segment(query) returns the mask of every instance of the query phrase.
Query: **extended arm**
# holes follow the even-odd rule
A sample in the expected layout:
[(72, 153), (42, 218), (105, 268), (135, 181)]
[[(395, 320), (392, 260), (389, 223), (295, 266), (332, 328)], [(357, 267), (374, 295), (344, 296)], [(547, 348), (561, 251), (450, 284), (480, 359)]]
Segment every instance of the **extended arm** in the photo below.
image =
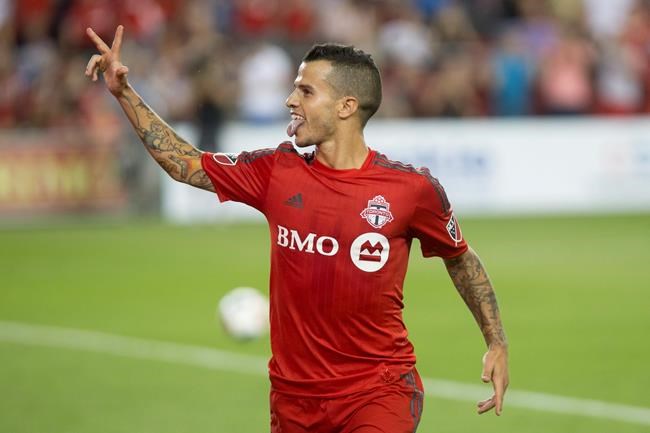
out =
[(445, 264), (452, 280), (459, 293), (472, 313), (479, 326), (488, 347), (488, 351), (483, 358), (483, 364), (482, 381), (493, 383), (494, 395), (489, 399), (479, 402), (478, 407), (479, 413), (483, 413), (495, 407), (497, 415), (501, 415), (503, 396), (508, 385), (507, 342), (501, 321), (495, 293), (486, 271), (476, 253), (471, 248), (459, 257), (445, 260)]
[(175, 180), (214, 192), (214, 187), (202, 167), (201, 162), (201, 152), (183, 139), (147, 105), (132, 87), (128, 86), (117, 99), (147, 150), (161, 167)]
[(98, 71), (102, 72), (109, 91), (115, 96), (147, 150), (161, 167), (175, 180), (214, 192), (214, 187), (202, 167), (201, 162), (201, 152), (184, 140), (150, 108), (127, 82), (128, 68), (120, 62), (120, 51), (123, 33), (123, 26), (118, 26), (113, 43), (110, 48), (89, 28), (87, 34), (95, 44), (100, 53), (92, 56), (86, 69), (86, 75), (96, 80)]

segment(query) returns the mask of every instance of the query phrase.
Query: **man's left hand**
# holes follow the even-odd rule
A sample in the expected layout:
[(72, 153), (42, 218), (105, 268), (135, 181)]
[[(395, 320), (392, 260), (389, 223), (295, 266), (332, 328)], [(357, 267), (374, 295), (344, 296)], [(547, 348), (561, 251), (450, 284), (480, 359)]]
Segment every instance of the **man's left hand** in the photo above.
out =
[(482, 414), (494, 408), (497, 416), (501, 416), (503, 403), (504, 395), (509, 383), (508, 364), (508, 354), (507, 347), (503, 346), (494, 346), (489, 349), (487, 353), (483, 356), (483, 369), (481, 378), (483, 382), (493, 384), (494, 394), (488, 399), (478, 402), (478, 413)]

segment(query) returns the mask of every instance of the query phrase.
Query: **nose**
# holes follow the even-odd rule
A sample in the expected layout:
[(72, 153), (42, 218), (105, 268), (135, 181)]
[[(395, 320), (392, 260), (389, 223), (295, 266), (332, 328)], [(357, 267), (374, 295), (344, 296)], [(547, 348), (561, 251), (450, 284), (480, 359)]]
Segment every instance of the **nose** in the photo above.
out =
[(295, 98), (296, 89), (294, 89), (289, 95), (286, 100), (285, 103), (285, 105), (289, 108), (293, 108), (297, 107), (296, 96)]

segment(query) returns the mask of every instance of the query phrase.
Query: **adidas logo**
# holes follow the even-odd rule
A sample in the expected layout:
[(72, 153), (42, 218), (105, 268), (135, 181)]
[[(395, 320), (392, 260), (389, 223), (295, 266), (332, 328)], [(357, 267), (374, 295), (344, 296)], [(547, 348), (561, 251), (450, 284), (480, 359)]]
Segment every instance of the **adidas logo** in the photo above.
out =
[(297, 208), (303, 208), (303, 202), (302, 195), (303, 194), (299, 193), (295, 195), (286, 200), (284, 203), (286, 205)]

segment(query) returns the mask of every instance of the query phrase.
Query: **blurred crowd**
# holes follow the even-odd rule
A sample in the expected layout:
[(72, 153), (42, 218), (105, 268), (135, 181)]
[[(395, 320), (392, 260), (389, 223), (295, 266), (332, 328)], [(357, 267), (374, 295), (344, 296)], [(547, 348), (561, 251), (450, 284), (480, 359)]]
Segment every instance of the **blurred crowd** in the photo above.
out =
[(80, 119), (103, 130), (122, 119), (102, 84), (90, 82), (84, 75), (85, 64), (95, 49), (85, 35), (85, 27), (91, 27), (110, 44), (117, 24), (122, 23), (126, 29), (122, 60), (130, 68), (129, 81), (166, 120), (196, 122), (202, 133), (201, 143), (209, 143), (224, 118), (263, 123), (288, 118), (284, 104), (302, 54), (316, 41), (331, 41), (352, 44), (373, 54), (381, 70), (384, 83), (384, 98), (379, 117), (442, 117), (598, 114), (627, 115), (650, 112), (650, 0), (633, 0), (0, 0), (0, 127), (47, 127), (78, 124)]

